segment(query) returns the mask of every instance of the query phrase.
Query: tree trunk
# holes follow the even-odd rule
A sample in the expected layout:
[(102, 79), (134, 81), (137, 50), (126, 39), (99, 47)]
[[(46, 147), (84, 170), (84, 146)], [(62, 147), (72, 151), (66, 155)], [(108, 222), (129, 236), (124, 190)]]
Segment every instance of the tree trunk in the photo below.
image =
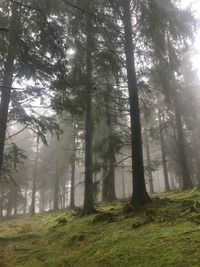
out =
[(76, 127), (77, 127), (75, 123), (73, 123), (73, 141), (72, 150), (71, 167), (71, 180), (70, 197), (70, 208), (73, 209), (75, 208), (75, 178), (76, 162), (76, 148), (77, 150), (76, 141), (77, 131)]
[(182, 174), (182, 190), (186, 190), (192, 188), (193, 186), (189, 171), (187, 159), (185, 146), (185, 142), (183, 126), (182, 120), (180, 112), (180, 107), (177, 92), (176, 88), (174, 88), (174, 100), (175, 112), (175, 116), (177, 132), (177, 140), (178, 156), (181, 174)]
[(34, 169), (33, 175), (32, 188), (32, 197), (30, 211), (31, 215), (34, 215), (35, 213), (35, 202), (36, 190), (37, 174), (38, 165), (39, 155), (39, 139), (37, 136), (36, 147), (36, 152), (35, 156)]
[(3, 161), (4, 147), (6, 134), (7, 124), (8, 113), (11, 94), (11, 89), (13, 81), (14, 67), (14, 62), (16, 55), (16, 49), (18, 33), (18, 20), (17, 16), (18, 16), (17, 8), (15, 4), (13, 4), (11, 8), (12, 15), (10, 20), (8, 44), (8, 51), (4, 67), (4, 73), (2, 83), (1, 97), (0, 110), (0, 172), (1, 174)]
[(160, 110), (158, 108), (158, 119), (159, 127), (160, 141), (161, 151), (162, 161), (163, 169), (164, 179), (165, 187), (165, 191), (168, 192), (170, 191), (169, 178), (168, 176), (167, 161), (165, 148), (165, 144), (163, 132), (163, 128), (161, 116)]
[(144, 175), (143, 157), (142, 148), (141, 126), (140, 119), (140, 113), (139, 104), (138, 91), (136, 77), (135, 63), (134, 52), (134, 48), (132, 36), (133, 36), (132, 25), (132, 21), (130, 7), (130, 0), (122, 0), (123, 14), (123, 18), (125, 34), (125, 47), (126, 61), (127, 71), (128, 85), (130, 108), (131, 130), (132, 156), (132, 170), (133, 188), (133, 192), (131, 200), (131, 204), (136, 205), (141, 205), (150, 202), (150, 198), (146, 190)]
[(13, 196), (13, 201), (14, 203), (13, 202), (14, 212), (14, 216), (16, 217), (18, 213), (18, 186), (15, 185), (14, 187)]
[(177, 144), (178, 156), (181, 174), (182, 176), (182, 190), (186, 190), (192, 188), (193, 186), (191, 178), (187, 160), (186, 151), (186, 144), (184, 134), (182, 118), (178, 92), (178, 85), (176, 82), (174, 66), (173, 56), (171, 53), (171, 45), (169, 37), (168, 38), (168, 42), (169, 62), (170, 70), (171, 86), (174, 103), (175, 119), (176, 123), (177, 135)]
[(125, 168), (123, 159), (123, 155), (122, 158), (122, 174), (121, 172), (122, 176), (122, 199), (125, 199), (126, 197), (125, 182), (125, 173), (124, 168)]
[(59, 209), (59, 186), (60, 182), (59, 179), (60, 181), (59, 177), (59, 173), (57, 163), (56, 166), (56, 170), (54, 184), (54, 192), (53, 207), (54, 211), (60, 210)]
[(199, 186), (200, 184), (200, 161), (199, 146), (200, 148), (199, 143), (199, 141), (197, 129), (194, 129), (192, 133), (193, 137), (193, 146), (195, 158), (196, 172), (196, 179)]
[(173, 172), (171, 170), (170, 175), (171, 188), (173, 191), (176, 190), (175, 181), (175, 176)]
[(113, 132), (113, 128), (111, 120), (110, 111), (109, 109), (111, 102), (109, 98), (108, 92), (105, 92), (105, 96), (106, 114), (106, 119), (108, 131), (108, 139), (107, 156), (105, 156), (104, 163), (103, 185), (103, 189), (102, 200), (105, 201), (111, 202), (116, 200), (115, 185), (115, 166), (114, 168), (115, 160), (115, 154), (112, 140)]
[(104, 166), (104, 172), (103, 185), (103, 189), (102, 200), (104, 201), (111, 202), (116, 200), (115, 187), (115, 176), (114, 171), (115, 173), (114, 166), (114, 161), (113, 163), (110, 159), (107, 163), (107, 165), (105, 161), (106, 166)]
[(42, 188), (40, 191), (40, 213), (43, 213), (45, 210), (45, 190)]
[(64, 210), (66, 207), (66, 185), (65, 182), (62, 188), (62, 198), (63, 206), (62, 204)]
[(147, 127), (144, 131), (145, 139), (145, 146), (146, 150), (147, 164), (148, 165), (147, 168), (149, 181), (149, 185), (150, 193), (152, 194), (154, 193), (153, 178), (151, 168), (151, 160), (150, 151), (149, 144), (148, 135), (148, 131)]
[(24, 191), (25, 189), (24, 197), (25, 201), (24, 199), (23, 210), (23, 214), (26, 214), (27, 204), (27, 186), (25, 186), (25, 187)]
[(15, 192), (15, 186), (16, 186), (12, 181), (9, 185), (9, 192), (8, 196), (7, 209), (7, 218), (10, 218), (12, 216), (12, 212), (14, 207), (15, 199), (14, 200)]
[(73, 158), (71, 162), (71, 180), (70, 195), (70, 208), (73, 209), (75, 208), (75, 187), (74, 189), (75, 185), (75, 164), (76, 166), (75, 161), (75, 154), (73, 151), (74, 156), (73, 154)]
[[(85, 135), (85, 185), (84, 196), (83, 215), (88, 215), (95, 212), (93, 194), (93, 155), (92, 151), (93, 137), (93, 129), (92, 106), (92, 43), (93, 45), (92, 35), (93, 29), (92, 20), (91, 16), (87, 13), (85, 14), (86, 18), (86, 33), (87, 37), (86, 50), (86, 93), (85, 97), (86, 97), (85, 101), (86, 105), (86, 110), (85, 114), (86, 118)], [(86, 10), (90, 10), (90, 1), (87, 1), (87, 5)]]
[(0, 219), (4, 218), (3, 217), (4, 206), (5, 192), (5, 186), (3, 185), (1, 185), (1, 190), (0, 205)]

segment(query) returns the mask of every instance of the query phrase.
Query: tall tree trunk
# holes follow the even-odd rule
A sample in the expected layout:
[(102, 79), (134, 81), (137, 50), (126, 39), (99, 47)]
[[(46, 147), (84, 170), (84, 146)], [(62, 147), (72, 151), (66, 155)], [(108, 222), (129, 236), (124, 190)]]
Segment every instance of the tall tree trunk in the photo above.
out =
[(173, 172), (171, 170), (170, 175), (170, 179), (171, 189), (174, 191), (176, 189), (175, 182), (175, 176)]
[(53, 204), (53, 208), (56, 212), (59, 208), (59, 186), (60, 182), (58, 167), (56, 163), (56, 170), (54, 184), (54, 195)]
[(122, 158), (122, 173), (121, 171), (122, 179), (122, 198), (125, 199), (126, 197), (125, 182), (125, 173), (124, 168), (125, 168), (123, 159), (123, 155)]
[(133, 38), (132, 21), (130, 7), (130, 0), (122, 0), (123, 14), (123, 18), (125, 34), (125, 46), (126, 62), (127, 70), (128, 86), (130, 107), (131, 129), (132, 156), (132, 170), (133, 188), (133, 192), (131, 200), (131, 204), (136, 205), (141, 205), (150, 202), (150, 198), (146, 190), (144, 175), (143, 157), (142, 148), (141, 126), (140, 119), (140, 112), (139, 105), (138, 90), (137, 86), (135, 64), (134, 51)]
[[(85, 185), (84, 196), (83, 215), (88, 215), (95, 212), (93, 194), (93, 155), (92, 151), (93, 137), (93, 129), (92, 106), (92, 49), (93, 43), (92, 36), (93, 28), (92, 21), (92, 17), (86, 12), (86, 33), (87, 37), (86, 46), (86, 92), (85, 96), (86, 110), (85, 114), (86, 118), (85, 135)], [(90, 10), (90, 0), (88, 0), (87, 3), (86, 10)]]
[(111, 202), (116, 200), (115, 187), (115, 176), (114, 171), (115, 173), (114, 166), (114, 162), (112, 162), (112, 164), (110, 159), (107, 163), (105, 161), (106, 166), (104, 166), (104, 172), (103, 187), (102, 200), (104, 201)]
[(175, 115), (177, 134), (177, 142), (178, 156), (181, 174), (182, 174), (182, 190), (186, 190), (192, 188), (193, 186), (191, 178), (187, 160), (185, 144), (185, 140), (183, 126), (180, 110), (180, 106), (178, 98), (177, 90), (178, 89), (174, 88), (174, 101)]
[(62, 195), (63, 209), (67, 208), (66, 207), (66, 183), (64, 183), (62, 189)]
[(30, 211), (31, 215), (34, 215), (35, 213), (35, 204), (36, 190), (37, 174), (38, 165), (39, 155), (39, 139), (37, 136), (36, 145), (35, 161), (34, 164), (33, 178), (32, 183), (32, 195)]
[(76, 156), (77, 144), (76, 139), (78, 136), (78, 126), (75, 121), (74, 123), (73, 121), (73, 139), (72, 150), (71, 167), (71, 179), (70, 196), (70, 208), (73, 209), (75, 208), (75, 180), (76, 162)]
[(71, 162), (71, 179), (70, 196), (70, 208), (73, 209), (75, 208), (75, 179), (76, 162), (76, 137), (74, 133), (73, 142), (73, 148)]
[(148, 134), (148, 130), (147, 127), (144, 131), (145, 143), (146, 153), (147, 161), (148, 169), (147, 167), (149, 181), (149, 185), (150, 193), (152, 194), (154, 193), (153, 178), (151, 168), (151, 159), (150, 152), (149, 143)]
[(165, 146), (165, 144), (163, 132), (163, 126), (161, 117), (161, 113), (158, 107), (158, 119), (159, 127), (160, 141), (161, 151), (162, 161), (163, 169), (164, 179), (165, 187), (165, 191), (168, 192), (170, 191), (169, 179), (168, 175), (167, 162)]
[(43, 213), (45, 210), (45, 190), (42, 188), (40, 191), (40, 213)]
[(177, 144), (178, 156), (181, 174), (182, 176), (182, 189), (185, 190), (192, 188), (193, 186), (191, 178), (187, 159), (186, 152), (186, 143), (184, 135), (183, 124), (182, 120), (180, 103), (178, 91), (178, 85), (176, 81), (175, 74), (174, 61), (172, 53), (171, 54), (172, 49), (169, 37), (168, 38), (168, 44), (169, 60), (170, 74), (171, 82), (171, 86), (174, 103), (175, 119), (176, 123), (177, 137)]
[(8, 201), (7, 204), (7, 218), (10, 218), (12, 216), (12, 212), (14, 207), (15, 199), (14, 200), (15, 192), (15, 186), (16, 186), (12, 181), (9, 185)]
[(13, 81), (14, 67), (14, 62), (16, 55), (16, 49), (18, 34), (18, 20), (17, 16), (19, 16), (18, 12), (17, 11), (18, 7), (14, 4), (12, 4), (11, 9), (12, 15), (10, 21), (9, 31), (8, 46), (8, 51), (4, 67), (4, 73), (2, 83), (1, 97), (0, 110), (0, 172), (1, 174), (3, 161), (4, 147), (6, 134), (7, 124), (8, 113), (11, 94), (11, 89)]
[(106, 114), (106, 122), (108, 130), (108, 138), (107, 157), (106, 155), (104, 161), (103, 190), (102, 198), (104, 202), (105, 201), (111, 202), (116, 200), (115, 185), (115, 166), (114, 168), (115, 160), (115, 154), (112, 140), (113, 132), (113, 128), (111, 120), (110, 112), (109, 108), (111, 103), (110, 98), (107, 91), (105, 93)]

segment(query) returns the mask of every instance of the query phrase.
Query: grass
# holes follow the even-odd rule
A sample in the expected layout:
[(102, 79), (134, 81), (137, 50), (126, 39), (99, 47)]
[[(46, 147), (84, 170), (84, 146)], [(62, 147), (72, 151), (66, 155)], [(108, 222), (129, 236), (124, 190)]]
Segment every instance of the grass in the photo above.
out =
[(40, 214), (33, 217), (29, 216), (24, 216), (0, 223), (0, 267), (89, 267), (183, 267), (200, 267), (200, 208), (198, 204), (200, 201), (200, 191), (196, 188), (195, 190), (179, 193), (172, 193), (162, 195), (160, 200), (157, 195), (153, 202), (144, 209), (127, 214), (123, 213), (124, 202), (119, 201), (111, 204), (99, 204), (98, 209), (101, 213), (97, 215), (82, 217), (75, 216), (71, 211), (66, 210), (62, 212)]

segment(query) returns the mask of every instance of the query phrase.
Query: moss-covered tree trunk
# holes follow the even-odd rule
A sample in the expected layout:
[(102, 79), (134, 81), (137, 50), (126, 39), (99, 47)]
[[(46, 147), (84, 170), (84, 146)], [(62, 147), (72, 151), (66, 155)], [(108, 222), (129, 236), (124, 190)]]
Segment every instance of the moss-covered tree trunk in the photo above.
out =
[(137, 83), (136, 79), (135, 60), (134, 55), (133, 34), (132, 19), (131, 15), (130, 0), (122, 0), (123, 15), (123, 19), (125, 35), (125, 49), (126, 59), (127, 73), (128, 83), (129, 99), (130, 107), (131, 129), (132, 156), (132, 170), (133, 188), (133, 192), (131, 200), (131, 204), (136, 205), (141, 205), (150, 202), (150, 198), (146, 190), (144, 175), (143, 157), (142, 148), (141, 126), (140, 119), (140, 113), (138, 93)]
[[(86, 107), (85, 114), (86, 118), (85, 133), (85, 176), (84, 183), (85, 181), (84, 198), (84, 202), (82, 214), (87, 215), (91, 214), (95, 212), (93, 194), (93, 155), (92, 151), (93, 141), (93, 129), (92, 106), (92, 56), (93, 38), (92, 40), (93, 24), (92, 17), (87, 13), (85, 14), (86, 20), (86, 75), (86, 81), (85, 106)], [(86, 8), (89, 12), (91, 2), (90, 0), (87, 0)]]

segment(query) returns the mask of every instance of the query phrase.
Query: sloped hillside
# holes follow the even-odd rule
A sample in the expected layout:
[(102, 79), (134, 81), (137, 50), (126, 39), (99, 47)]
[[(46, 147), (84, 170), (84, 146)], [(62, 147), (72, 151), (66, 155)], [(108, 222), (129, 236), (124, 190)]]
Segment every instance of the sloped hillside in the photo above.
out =
[(118, 202), (111, 204), (100, 204), (97, 208), (99, 212), (95, 215), (87, 217), (80, 217), (72, 211), (68, 210), (61, 212), (40, 214), (33, 217), (29, 216), (25, 216), (0, 223), (0, 267), (69, 267), (73, 266), (78, 267), (116, 267), (163, 267), (169, 267), (200, 266), (200, 190), (196, 188), (190, 191), (159, 196), (154, 196), (152, 204), (141, 210), (129, 211), (126, 207), (126, 214), (124, 211), (125, 202)]

